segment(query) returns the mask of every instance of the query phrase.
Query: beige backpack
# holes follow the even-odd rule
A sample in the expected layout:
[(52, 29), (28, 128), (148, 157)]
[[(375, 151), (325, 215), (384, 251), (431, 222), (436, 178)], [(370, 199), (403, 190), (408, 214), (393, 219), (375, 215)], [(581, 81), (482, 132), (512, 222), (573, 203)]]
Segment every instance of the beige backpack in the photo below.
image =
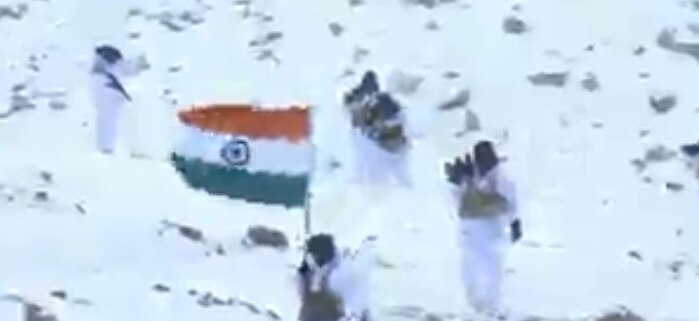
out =
[(476, 183), (476, 179), (472, 178), (467, 180), (466, 190), (462, 193), (459, 206), (459, 217), (463, 219), (493, 217), (505, 213), (509, 204), (506, 198), (502, 195), (496, 192), (494, 188), (490, 191), (479, 188)]

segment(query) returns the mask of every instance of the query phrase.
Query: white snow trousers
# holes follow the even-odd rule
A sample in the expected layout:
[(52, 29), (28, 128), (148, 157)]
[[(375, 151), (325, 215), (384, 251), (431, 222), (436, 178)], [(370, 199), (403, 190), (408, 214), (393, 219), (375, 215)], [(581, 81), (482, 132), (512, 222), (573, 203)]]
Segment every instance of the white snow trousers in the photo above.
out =
[(478, 313), (493, 314), (500, 312), (501, 306), (501, 282), (503, 274), (504, 244), (502, 228), (498, 218), (491, 219), (474, 219), (460, 220), (459, 225), (458, 246), (461, 253), (461, 276), (468, 304)]
[(356, 179), (364, 183), (368, 183), (372, 184), (389, 182), (393, 178), (399, 185), (408, 187), (412, 185), (409, 171), (408, 156), (404, 154), (394, 154), (384, 150), (374, 142), (363, 134), (356, 128), (352, 128), (352, 134)]

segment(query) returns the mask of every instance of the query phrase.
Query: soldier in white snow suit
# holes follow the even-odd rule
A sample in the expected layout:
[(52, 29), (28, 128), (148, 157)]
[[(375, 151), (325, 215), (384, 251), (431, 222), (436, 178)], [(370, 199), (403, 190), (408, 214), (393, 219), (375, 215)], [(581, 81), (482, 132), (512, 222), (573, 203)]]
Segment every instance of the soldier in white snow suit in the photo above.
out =
[(132, 99), (123, 85), (123, 79), (128, 76), (136, 75), (146, 62), (142, 57), (135, 59), (124, 59), (121, 52), (116, 48), (110, 45), (96, 47), (94, 61), (91, 70), (91, 90), (93, 102), (96, 108), (96, 144), (99, 151), (108, 154), (113, 153), (115, 146), (119, 121), (123, 106)]
[(691, 169), (696, 178), (699, 179), (699, 141), (698, 143), (683, 145), (681, 149), (684, 155), (688, 158)]
[(308, 239), (306, 246), (306, 254), (302, 263), (297, 272), (297, 286), (301, 301), (301, 305), (298, 318), (299, 321), (370, 321), (368, 295), (368, 275), (374, 253), (373, 245), (375, 238), (371, 237), (367, 239), (354, 257), (338, 253), (332, 236), (325, 234), (317, 234)]
[(412, 186), (409, 174), (408, 163), (409, 142), (405, 134), (405, 118), (400, 106), (389, 94), (381, 92), (377, 83), (376, 76), (373, 71), (368, 71), (364, 76), (360, 85), (345, 96), (345, 103), (351, 115), (356, 168), (359, 177), (362, 181), (375, 183), (389, 181), (392, 177), (400, 184), (404, 186)]
[(482, 141), (475, 145), (473, 162), (468, 154), (465, 160), (458, 160), (453, 164), (447, 164), (446, 171), (449, 180), (453, 185), (458, 207), (459, 220), (458, 229), (458, 244), (461, 251), (461, 273), (469, 305), (478, 313), (489, 317), (504, 318), (504, 312), (501, 305), (501, 281), (503, 274), (504, 245), (509, 241), (516, 242), (522, 237), (521, 225), (517, 215), (517, 201), (514, 183), (507, 177), (500, 165), (491, 143), (486, 141)]

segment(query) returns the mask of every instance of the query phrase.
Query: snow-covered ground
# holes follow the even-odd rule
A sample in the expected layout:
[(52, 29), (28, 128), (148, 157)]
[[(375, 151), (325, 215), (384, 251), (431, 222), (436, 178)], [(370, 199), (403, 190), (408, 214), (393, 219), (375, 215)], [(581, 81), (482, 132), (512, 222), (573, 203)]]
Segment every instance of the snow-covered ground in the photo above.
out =
[[(510, 250), (506, 296), (512, 311), (552, 319), (579, 319), (623, 305), (649, 320), (699, 320), (699, 261), (699, 197), (696, 184), (676, 158), (651, 163), (640, 174), (631, 162), (660, 144), (674, 151), (679, 144), (697, 139), (699, 63), (691, 57), (659, 48), (655, 39), (664, 28), (677, 28), (678, 40), (692, 42), (698, 27), (687, 27), (699, 17), (694, 1), (645, 0), (433, 1), (435, 8), (404, 4), (399, 0), (365, 1), (324, 0), (180, 1), (93, 0), (29, 1), (21, 20), (2, 13), (5, 6), (14, 11), (19, 2), (3, 0), (0, 9), (0, 51), (0, 114), (18, 104), (13, 88), (37, 105), (0, 120), (0, 296), (19, 297), (48, 307), (61, 321), (130, 320), (269, 320), (267, 309), (290, 321), (298, 308), (290, 277), (298, 260), (304, 213), (227, 200), (188, 189), (165, 160), (175, 136), (175, 110), (193, 104), (227, 101), (254, 101), (269, 105), (303, 102), (315, 106), (315, 137), (318, 149), (313, 205), (313, 229), (335, 232), (341, 243), (350, 247), (371, 231), (379, 234), (380, 258), (372, 284), (373, 305), (382, 321), (410, 318), (394, 313), (416, 307), (438, 314), (467, 312), (458, 281), (454, 221), (441, 172), (441, 163), (463, 152), (478, 136), (496, 137), (520, 186), (526, 239)], [(407, 108), (415, 145), (412, 162), (415, 189), (363, 187), (352, 184), (348, 128), (338, 97), (369, 67), (377, 70), (382, 81), (396, 70), (424, 78), (414, 95), (397, 95)], [(99, 156), (92, 150), (93, 110), (86, 93), (86, 72), (94, 45), (104, 42), (116, 43), (130, 53), (146, 55), (152, 67), (128, 84), (135, 98), (124, 123), (124, 146), (116, 157)], [(293, 242), (289, 251), (241, 247), (240, 239), (252, 223), (283, 229)], [(464, 123), (464, 109), (440, 112), (436, 106), (463, 87), (471, 91), (468, 107), (480, 117), (483, 132), (458, 137)], [(527, 77), (540, 72), (569, 74), (565, 86), (535, 86)], [(649, 95), (675, 95), (677, 106), (662, 115), (652, 110)], [(529, 28), (524, 34), (505, 34), (501, 24), (510, 15), (521, 18)], [(188, 225), (204, 233), (195, 241), (163, 226), (165, 221)], [(19, 319), (18, 304), (0, 299), (0, 321)], [(589, 92), (580, 84), (589, 72), (595, 75), (600, 88)], [(281, 39), (253, 47), (251, 41), (279, 31)], [(221, 298), (223, 305), (206, 306), (205, 293)], [(332, 35), (330, 23), (342, 25), (343, 33)], [(667, 182), (683, 185), (681, 192), (666, 189)], [(149, 156), (145, 159), (128, 158), (128, 150)], [(331, 171), (330, 161), (340, 161), (342, 168)]]

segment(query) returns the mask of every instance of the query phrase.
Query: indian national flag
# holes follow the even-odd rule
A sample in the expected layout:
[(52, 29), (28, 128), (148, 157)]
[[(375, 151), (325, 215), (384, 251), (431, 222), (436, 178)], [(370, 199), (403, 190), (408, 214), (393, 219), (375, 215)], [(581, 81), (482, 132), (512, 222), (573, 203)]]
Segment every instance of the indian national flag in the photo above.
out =
[(313, 146), (310, 140), (310, 122), (308, 108), (292, 107), (281, 109), (261, 109), (245, 105), (215, 105), (194, 108), (180, 112), (178, 116), (183, 128), (183, 135), (176, 145), (172, 157), (173, 165), (191, 188), (204, 190), (211, 194), (260, 203), (290, 207), (304, 206), (308, 188), (314, 153)]

